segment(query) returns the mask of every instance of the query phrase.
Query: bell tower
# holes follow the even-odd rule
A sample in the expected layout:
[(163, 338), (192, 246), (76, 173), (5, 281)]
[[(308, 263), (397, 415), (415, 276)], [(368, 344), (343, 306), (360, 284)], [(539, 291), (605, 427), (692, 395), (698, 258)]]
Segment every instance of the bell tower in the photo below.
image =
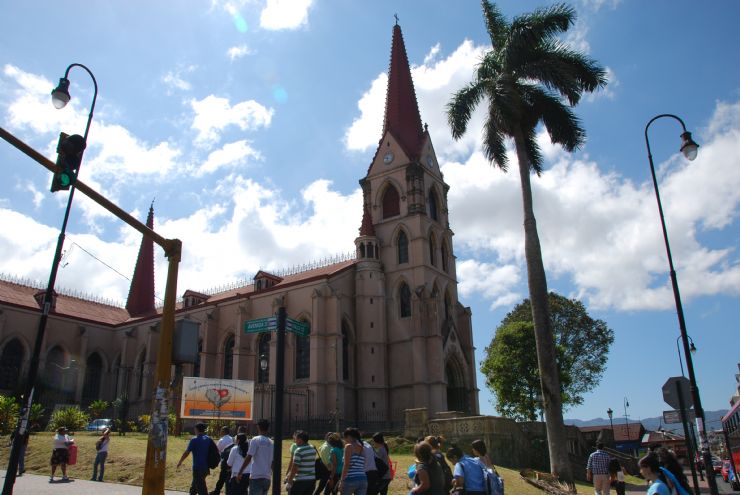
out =
[[(458, 302), (456, 273), (447, 205), (447, 185), (440, 170), (427, 126), (422, 124), (401, 28), (397, 23), (393, 30), (383, 131), (366, 176), (360, 180), (363, 193), (363, 218), (359, 236), (356, 240), (358, 263), (356, 289), (358, 364), (366, 363), (375, 382), (367, 384), (357, 383), (361, 407), (368, 409), (382, 402), (390, 416), (396, 417), (406, 408), (427, 407), (430, 414), (450, 410), (477, 413), (478, 406), (470, 311)], [(387, 383), (385, 399), (362, 400), (365, 385), (371, 386), (380, 378)], [(364, 319), (372, 312), (373, 320)], [(370, 265), (374, 271), (370, 279)], [(361, 346), (367, 340), (367, 349)]]

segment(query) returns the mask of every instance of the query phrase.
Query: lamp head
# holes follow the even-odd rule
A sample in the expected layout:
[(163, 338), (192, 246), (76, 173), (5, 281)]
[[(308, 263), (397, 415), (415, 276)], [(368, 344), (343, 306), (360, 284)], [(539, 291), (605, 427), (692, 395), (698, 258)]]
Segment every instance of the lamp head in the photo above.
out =
[(264, 354), (260, 356), (260, 362), (259, 360), (260, 366), (260, 368), (263, 372), (267, 370), (268, 365), (268, 361), (266, 356)]
[(61, 78), (57, 87), (51, 92), (52, 98), (52, 102), (56, 109), (60, 109), (64, 107), (70, 101), (69, 86), (70, 82), (65, 77)]
[(610, 407), (606, 412), (607, 412), (609, 418), (611, 419), (613, 415), (613, 411)]
[(696, 353), (697, 349), (693, 342), (693, 340), (690, 344), (690, 351), (692, 354)]
[(693, 140), (690, 132), (686, 131), (681, 134), (681, 141), (682, 139), (680, 150), (683, 155), (690, 161), (692, 161), (696, 158), (698, 151), (699, 145)]

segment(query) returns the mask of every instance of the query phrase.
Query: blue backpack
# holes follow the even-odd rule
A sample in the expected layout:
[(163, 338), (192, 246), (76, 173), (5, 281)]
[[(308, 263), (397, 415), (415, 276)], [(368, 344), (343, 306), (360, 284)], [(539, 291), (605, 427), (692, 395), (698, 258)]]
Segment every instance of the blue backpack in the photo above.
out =
[(494, 468), (489, 469), (484, 467), (483, 469), (487, 495), (504, 495), (504, 480), (498, 474)]

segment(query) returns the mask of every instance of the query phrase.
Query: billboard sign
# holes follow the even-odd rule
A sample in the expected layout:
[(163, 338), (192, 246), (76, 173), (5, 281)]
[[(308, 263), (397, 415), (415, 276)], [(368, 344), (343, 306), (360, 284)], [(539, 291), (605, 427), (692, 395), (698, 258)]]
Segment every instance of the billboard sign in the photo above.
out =
[(186, 419), (199, 419), (203, 420), (216, 419), (229, 419), (239, 421), (247, 421), (252, 419), (252, 415), (254, 391), (254, 382), (247, 380), (231, 380), (214, 378), (184, 377), (183, 380), (180, 417)]

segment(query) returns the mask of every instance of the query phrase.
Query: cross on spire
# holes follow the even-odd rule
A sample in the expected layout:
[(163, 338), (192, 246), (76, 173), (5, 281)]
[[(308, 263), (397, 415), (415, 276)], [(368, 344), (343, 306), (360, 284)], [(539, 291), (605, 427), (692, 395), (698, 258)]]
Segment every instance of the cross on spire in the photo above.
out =
[(394, 14), (395, 21), (395, 25), (398, 25), (399, 18), (397, 14), (398, 13)]

